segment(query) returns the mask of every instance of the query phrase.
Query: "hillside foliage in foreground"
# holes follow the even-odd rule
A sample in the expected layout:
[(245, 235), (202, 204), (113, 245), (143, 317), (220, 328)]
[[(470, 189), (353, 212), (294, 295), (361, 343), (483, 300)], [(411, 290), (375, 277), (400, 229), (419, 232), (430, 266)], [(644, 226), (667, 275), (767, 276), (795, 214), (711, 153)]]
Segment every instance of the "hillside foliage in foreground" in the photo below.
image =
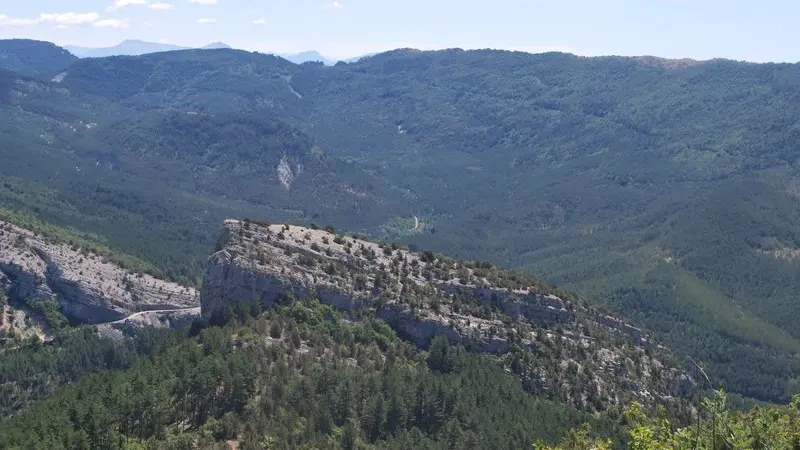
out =
[[(756, 407), (747, 412), (733, 411), (727, 408), (727, 395), (720, 389), (711, 397), (704, 399), (702, 405), (702, 416), (696, 424), (682, 428), (677, 428), (664, 417), (651, 418), (636, 402), (626, 410), (626, 416), (630, 422), (626, 447), (632, 450), (796, 450), (800, 447), (800, 395), (796, 395), (788, 406), (768, 406)], [(588, 427), (578, 429), (571, 430), (558, 446), (552, 447), (540, 442), (534, 446), (534, 450), (611, 450), (612, 442), (608, 440), (593, 438)]]
[(539, 439), (554, 443), (570, 429), (588, 421), (606, 434), (614, 433), (614, 422), (605, 417), (589, 415), (570, 407), (526, 394), (519, 381), (491, 359), (470, 353), (439, 339), (426, 352), (400, 340), (386, 323), (373, 319), (350, 322), (328, 307), (312, 302), (300, 302), (255, 316), (242, 307), (227, 325), (194, 330), (194, 336), (172, 337), (168, 345), (155, 346), (152, 356), (137, 358), (127, 370), (105, 370), (84, 377), (79, 383), (61, 388), (53, 396), (0, 423), (0, 449), (217, 449), (234, 440), (241, 450), (316, 448), (373, 449), (530, 448)]

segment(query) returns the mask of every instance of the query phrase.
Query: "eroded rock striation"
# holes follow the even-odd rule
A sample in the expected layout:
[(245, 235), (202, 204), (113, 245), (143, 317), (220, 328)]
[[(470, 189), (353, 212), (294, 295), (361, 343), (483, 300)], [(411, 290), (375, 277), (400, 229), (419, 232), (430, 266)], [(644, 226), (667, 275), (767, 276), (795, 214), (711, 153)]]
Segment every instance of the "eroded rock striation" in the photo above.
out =
[(93, 324), (117, 321), (139, 311), (181, 309), (196, 307), (198, 303), (198, 295), (195, 289), (158, 279), (148, 275), (128, 271), (98, 255), (75, 248), (35, 234), (30, 231), (0, 220), (0, 286), (10, 301), (22, 303), (38, 300), (56, 300), (65, 315), (81, 322)]
[[(602, 398), (602, 404), (619, 403), (621, 385), (636, 397), (653, 400), (691, 393), (683, 373), (654, 355), (664, 348), (650, 344), (650, 338), (645, 332), (618, 319), (602, 314), (579, 302), (565, 300), (544, 283), (530, 282), (528, 278), (479, 263), (455, 261), (439, 255), (410, 252), (396, 245), (379, 244), (318, 229), (235, 220), (226, 220), (218, 249), (210, 258), (204, 277), (200, 300), (203, 317), (208, 320), (243, 301), (256, 301), (267, 307), (297, 299), (313, 297), (340, 310), (367, 309), (391, 325), (400, 335), (419, 346), (426, 347), (435, 336), (443, 336), (472, 350), (499, 356), (529, 384), (530, 389), (544, 392), (569, 390), (569, 376), (591, 377), (592, 391), (571, 400), (584, 405)], [(549, 367), (538, 361), (518, 364), (519, 350), (534, 355), (547, 355)]]

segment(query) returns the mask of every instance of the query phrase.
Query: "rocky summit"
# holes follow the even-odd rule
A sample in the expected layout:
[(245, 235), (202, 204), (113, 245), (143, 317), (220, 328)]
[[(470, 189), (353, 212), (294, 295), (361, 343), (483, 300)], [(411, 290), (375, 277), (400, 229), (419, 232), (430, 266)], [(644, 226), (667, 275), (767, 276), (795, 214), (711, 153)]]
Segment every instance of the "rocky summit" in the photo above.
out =
[[(458, 261), (429, 252), (415, 253), (394, 244), (378, 244), (359, 237), (336, 234), (332, 228), (323, 229), (240, 220), (226, 220), (216, 253), (211, 256), (204, 276), (200, 299), (203, 317), (208, 320), (228, 314), (241, 302), (257, 302), (266, 307), (312, 297), (343, 311), (373, 314), (389, 323), (401, 336), (421, 347), (426, 347), (434, 337), (442, 336), (471, 350), (495, 356), (522, 379), (529, 390), (569, 401), (579, 406), (599, 409), (635, 398), (650, 402), (676, 401), (692, 394), (693, 381), (678, 369), (667, 350), (653, 343), (645, 332), (587, 306), (580, 299), (563, 293), (541, 281), (521, 274), (504, 271), (487, 263)], [(578, 377), (585, 381), (586, 389), (577, 393), (572, 382)]]
[(172, 310), (196, 307), (198, 295), (195, 289), (159, 279), (152, 276), (127, 270), (98, 254), (45, 237), (7, 222), (0, 221), (0, 289), (12, 303), (20, 304), (37, 300), (56, 300), (65, 315), (77, 321), (92, 324), (114, 322), (141, 311), (154, 310)]

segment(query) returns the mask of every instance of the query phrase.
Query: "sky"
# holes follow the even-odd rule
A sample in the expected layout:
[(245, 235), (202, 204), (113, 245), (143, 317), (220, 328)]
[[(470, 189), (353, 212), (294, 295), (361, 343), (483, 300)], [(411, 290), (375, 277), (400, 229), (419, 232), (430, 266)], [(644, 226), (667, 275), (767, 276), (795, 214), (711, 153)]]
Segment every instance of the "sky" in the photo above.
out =
[(0, 0), (0, 38), (27, 38), (88, 47), (111, 46), (129, 38), (187, 46), (201, 46), (218, 40), (239, 49), (278, 53), (294, 53), (314, 49), (331, 59), (341, 59), (398, 48), (440, 49), (445, 48), (494, 48), (534, 52), (561, 51), (584, 55), (652, 55), (669, 58), (711, 59), (716, 57), (759, 62), (800, 62), (800, 0), (387, 0)]

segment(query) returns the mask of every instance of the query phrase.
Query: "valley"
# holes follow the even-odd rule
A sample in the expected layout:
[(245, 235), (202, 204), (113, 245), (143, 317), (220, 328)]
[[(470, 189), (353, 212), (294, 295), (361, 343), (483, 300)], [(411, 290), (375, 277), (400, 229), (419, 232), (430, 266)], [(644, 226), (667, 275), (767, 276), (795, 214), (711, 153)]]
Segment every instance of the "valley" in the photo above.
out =
[[(297, 65), (273, 56), (230, 50), (191, 50), (130, 57), (86, 59), (71, 65), (59, 82), (8, 80), (5, 106), (15, 121), (7, 130), (3, 204), (46, 220), (101, 235), (123, 251), (154, 263), (178, 282), (197, 285), (219, 221), (232, 216), (328, 225), (467, 259), (486, 259), (503, 266), (527, 270), (574, 290), (612, 312), (634, 318), (636, 325), (662, 332), (672, 348), (710, 364), (710, 373), (732, 390), (757, 399), (784, 399), (797, 388), (799, 336), (792, 324), (798, 313), (792, 301), (797, 261), (765, 257), (770, 248), (798, 245), (792, 129), (778, 125), (795, 122), (796, 65), (759, 65), (720, 60), (681, 64), (655, 58), (579, 58), (572, 55), (450, 50), (438, 52), (399, 50), (334, 67)], [(401, 219), (416, 215), (426, 224), (422, 233), (411, 233)], [(704, 214), (711, 205), (742, 214)], [(498, 64), (505, 69), (501, 78), (493, 77)], [(758, 374), (748, 374), (749, 367), (765, 368)], [(750, 216), (766, 206), (774, 211)]]
[[(176, 399), (170, 406), (147, 396), (106, 414), (116, 431), (101, 439), (131, 439), (156, 445), (184, 435), (174, 425), (185, 422), (194, 442), (212, 443), (269, 434), (286, 443), (342, 441), (347, 433), (380, 448), (475, 444), (483, 435), (465, 431), (479, 420), (498, 421), (502, 410), (553, 411), (563, 424), (541, 423), (522, 433), (523, 424), (505, 415), (495, 441), (530, 448), (537, 432), (554, 444), (583, 421), (620, 443), (625, 413), (634, 401), (646, 409), (662, 404), (675, 427), (691, 423), (714, 387), (723, 387), (734, 407), (790, 402), (800, 388), (800, 270), (800, 207), (798, 162), (800, 65), (626, 57), (583, 57), (562, 53), (399, 49), (332, 66), (294, 63), (273, 55), (229, 49), (190, 49), (131, 56), (79, 59), (48, 42), (0, 40), (0, 274), (7, 366), (0, 361), (0, 411), (24, 424), (58, 412), (58, 401), (72, 406), (69, 422), (80, 414), (97, 419), (80, 401), (96, 382), (114, 399), (127, 396), (112, 385), (144, 387)], [(398, 406), (393, 382), (419, 392), (440, 385), (436, 413), (422, 404)], [(479, 419), (466, 412), (495, 377), (500, 401)], [(36, 439), (88, 439), (83, 425), (38, 434)], [(51, 364), (41, 356), (58, 348), (84, 356)], [(369, 391), (356, 407), (330, 406), (352, 398), (353, 383)], [(8, 443), (27, 448), (22, 426)], [(335, 399), (309, 392), (337, 385)], [(407, 419), (386, 419), (389, 403)], [(29, 385), (22, 381), (44, 366), (43, 375)], [(257, 411), (258, 423), (244, 421), (245, 411)], [(314, 412), (303, 408), (299, 398), (312, 398)], [(217, 382), (219, 395), (198, 396)], [(141, 416), (150, 406), (159, 416)]]

